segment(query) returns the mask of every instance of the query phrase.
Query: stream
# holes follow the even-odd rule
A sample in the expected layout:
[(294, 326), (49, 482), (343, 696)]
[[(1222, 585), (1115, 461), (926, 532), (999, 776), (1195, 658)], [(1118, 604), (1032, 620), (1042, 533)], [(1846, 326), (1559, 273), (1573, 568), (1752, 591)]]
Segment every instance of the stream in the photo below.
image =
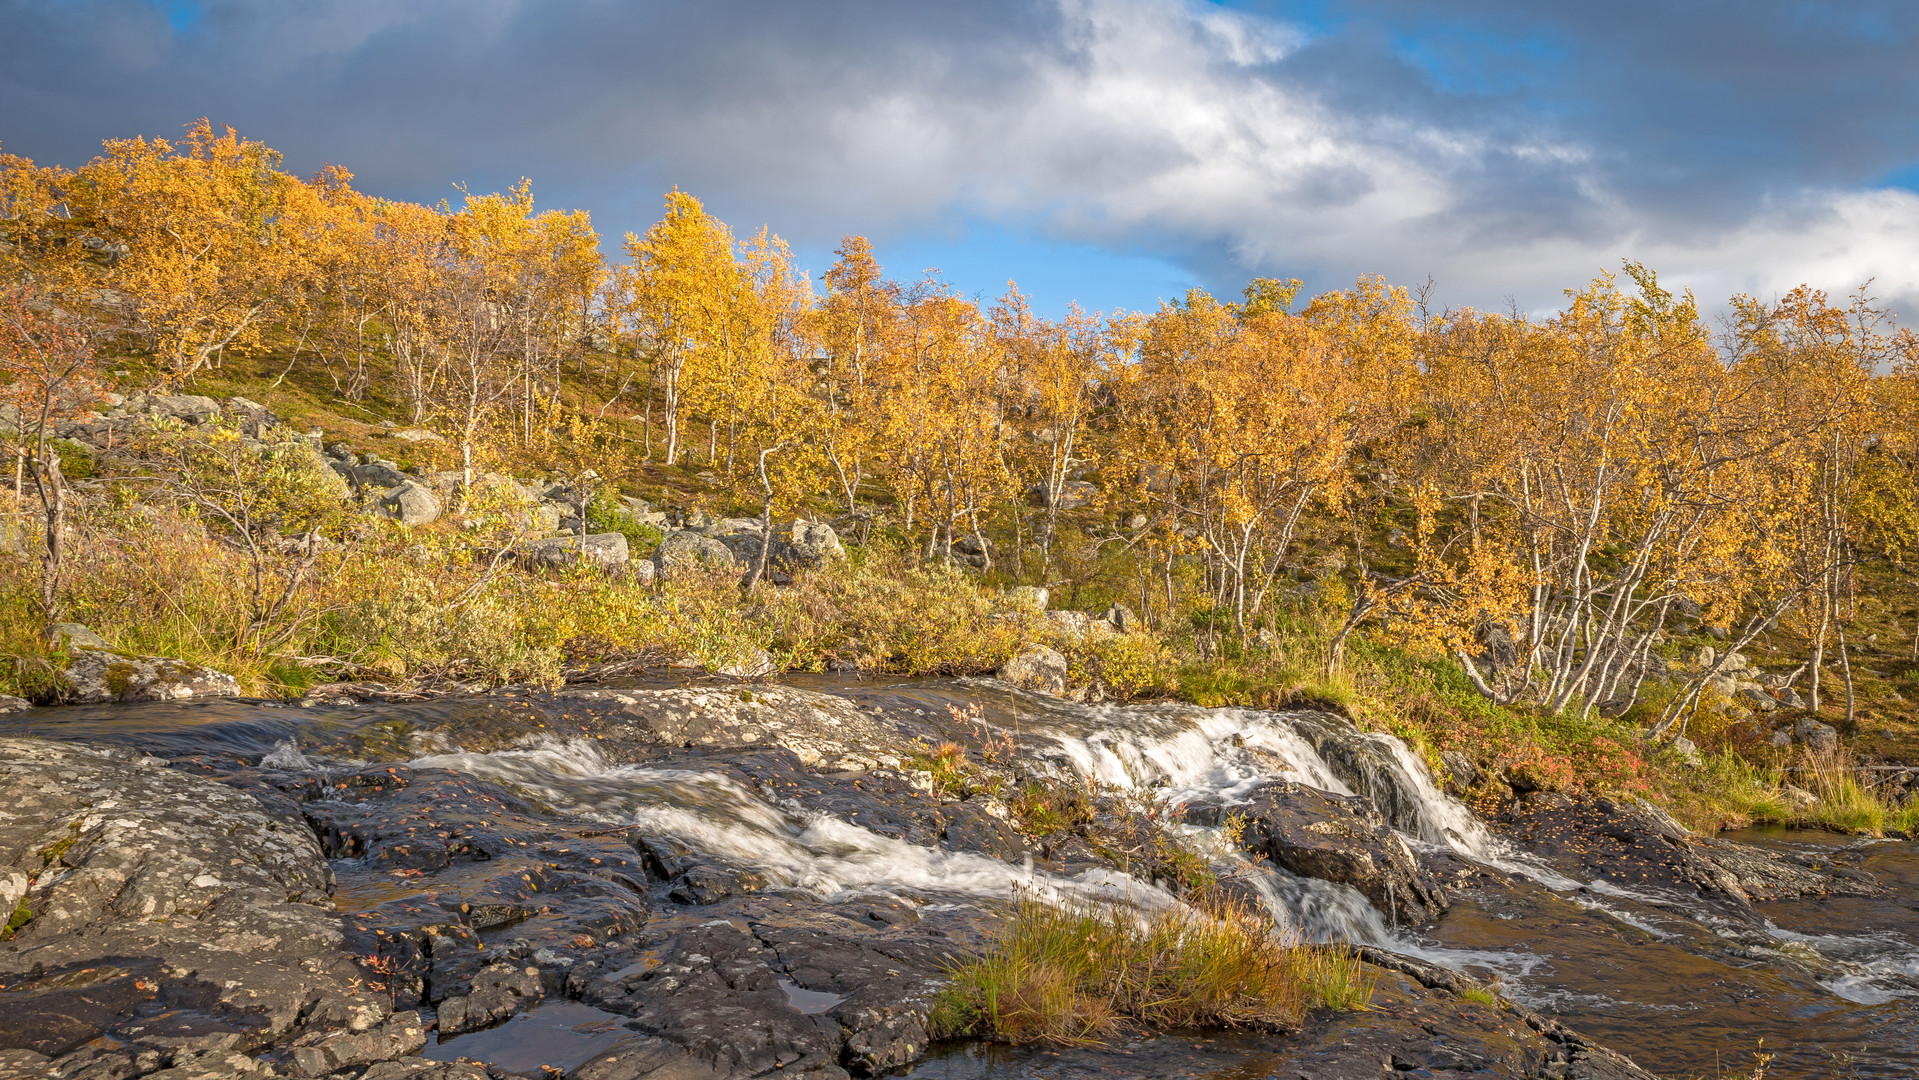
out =
[[(1134, 791), (1170, 805), (1233, 807), (1274, 779), (1371, 800), (1412, 851), (1445, 878), (1452, 905), (1439, 919), (1414, 926), (1351, 888), (1247, 859), (1199, 814), (1167, 828), (1259, 897), (1280, 923), (1305, 939), (1371, 945), (1463, 973), (1668, 1077), (1711, 1076), (1749, 1067), (1756, 1050), (1777, 1054), (1767, 1077), (1919, 1077), (1919, 852), (1911, 845), (1820, 833), (1751, 830), (1722, 837), (1809, 866), (1838, 866), (1879, 886), (1873, 893), (1736, 904), (1683, 889), (1582, 876), (1565, 862), (1527, 851), (1438, 788), (1417, 756), (1392, 736), (1341, 729), (1322, 714), (1176, 706), (1085, 706), (1018, 693), (990, 680), (887, 680), (802, 675), (782, 685), (836, 697), (876, 720), (977, 747), (984, 731), (1013, 742), (1026, 773)], [(913, 820), (849, 802), (842, 811), (784, 774), (690, 748), (636, 751), (596, 727), (568, 727), (598, 704), (529, 693), (399, 704), (307, 707), (244, 701), (40, 709), (0, 722), (0, 734), (122, 745), (216, 776), (236, 773), (326, 788), (346, 773), (376, 765), (483, 780), (519, 799), (483, 824), (549, 819), (660, 838), (634, 859), (651, 870), (680, 858), (707, 866), (718, 892), (803, 895), (884, 923), (893, 913), (931, 927), (1022, 891), (1136, 904), (1177, 903), (1166, 891), (1116, 870), (1017, 856), (990, 836), (974, 845), (918, 843)], [(1222, 1035), (1127, 1039), (1099, 1049), (1054, 1050), (952, 1043), (897, 1071), (923, 1077), (1295, 1076), (1284, 1036)], [(616, 1043), (626, 1018), (591, 993), (549, 993), (545, 1002), (494, 1026), (428, 1041), (429, 1058), (488, 1060), (507, 1070), (575, 1069)], [(333, 858), (338, 908), (377, 921), (433, 895), (436, 865), (396, 870), (369, 849)], [(837, 1008), (849, 991), (781, 976), (786, 1006), (808, 1017)], [(703, 880), (693, 874), (650, 919), (700, 919)], [(623, 689), (696, 688), (732, 695), (730, 685), (656, 676)], [(983, 729), (954, 713), (977, 706)]]

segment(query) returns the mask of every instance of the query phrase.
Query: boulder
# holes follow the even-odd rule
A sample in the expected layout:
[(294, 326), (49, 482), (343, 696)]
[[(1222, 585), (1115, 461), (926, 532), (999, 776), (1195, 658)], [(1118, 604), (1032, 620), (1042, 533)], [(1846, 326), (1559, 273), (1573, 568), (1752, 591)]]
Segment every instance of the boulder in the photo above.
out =
[(1050, 600), (1049, 589), (1037, 586), (1018, 586), (1006, 591), (1006, 603), (1012, 607), (1037, 612), (1046, 610)]
[(79, 649), (62, 675), (70, 688), (66, 700), (79, 704), (133, 701), (169, 701), (240, 696), (240, 689), (233, 675), (164, 657), (140, 657), (96, 649)]
[(235, 396), (225, 402), (225, 412), (239, 423), (239, 428), (243, 435), (255, 438), (262, 438), (281, 421), (266, 407), (249, 399)]
[(155, 395), (146, 397), (146, 410), (153, 415), (176, 419), (188, 424), (197, 425), (209, 422), (219, 417), (222, 411), (219, 403), (210, 397), (195, 395)]
[(1839, 735), (1835, 728), (1811, 718), (1800, 719), (1794, 726), (1793, 735), (1809, 750), (1816, 753), (1827, 754), (1835, 752), (1839, 745)]
[(610, 570), (626, 566), (630, 558), (628, 541), (624, 534), (613, 532), (587, 535), (583, 538), (575, 535), (553, 537), (532, 542), (525, 547), (521, 555), (522, 561), (529, 566), (555, 568), (567, 566), (582, 561)]
[(407, 526), (416, 526), (428, 524), (438, 519), (442, 511), (441, 503), (425, 485), (407, 480), (382, 493), (375, 505), (378, 512)]
[(1372, 803), (1363, 797), (1334, 795), (1288, 780), (1255, 788), (1240, 811), (1246, 820), (1239, 842), (1244, 849), (1298, 875), (1352, 886), (1395, 922), (1424, 923), (1444, 911), (1449, 903), (1438, 881), (1421, 866), (1408, 845), (1384, 821)]
[(112, 651), (114, 646), (84, 625), (71, 622), (61, 622), (47, 627), (46, 635), (49, 642), (57, 647), (69, 649), (88, 649)]
[(1101, 617), (1117, 633), (1129, 633), (1143, 628), (1140, 619), (1132, 610), (1124, 605), (1116, 603), (1108, 608)]
[(422, 429), (404, 429), (390, 433), (391, 437), (409, 443), (437, 442), (442, 441), (440, 436), (434, 432)]
[[(1081, 480), (1069, 480), (1062, 484), (1056, 503), (1058, 509), (1074, 509), (1088, 505), (1098, 498), (1099, 490), (1093, 483)], [(1027, 498), (1035, 505), (1044, 507), (1055, 504), (1047, 485), (1035, 484), (1028, 489)]]
[(1446, 787), (1451, 794), (1459, 797), (1478, 785), (1482, 775), (1481, 771), (1467, 754), (1454, 750), (1440, 752), (1440, 757), (1446, 768), (1448, 775)]
[(1762, 688), (1755, 684), (1744, 684), (1739, 687), (1735, 700), (1741, 704), (1758, 712), (1770, 712), (1779, 708), (1779, 702)]
[(1071, 610), (1052, 610), (1045, 613), (1047, 620), (1063, 635), (1074, 640), (1080, 640), (1086, 637), (1091, 621), (1085, 613)]
[(366, 463), (349, 468), (349, 474), (353, 483), (356, 487), (387, 490), (409, 482), (411, 478), (389, 463), (369, 459)]
[(1039, 644), (1028, 644), (1020, 649), (1016, 655), (1000, 668), (997, 674), (1000, 679), (1022, 689), (1057, 697), (1066, 694), (1068, 666), (1064, 656), (1052, 648)]
[(843, 560), (847, 554), (833, 527), (823, 522), (799, 520), (792, 523), (787, 538), (787, 550), (784, 554), (776, 548), (775, 556), (785, 555), (789, 568), (815, 569), (830, 560)]
[(660, 580), (671, 580), (675, 574), (683, 573), (702, 565), (717, 568), (744, 568), (744, 562), (728, 545), (716, 539), (691, 530), (680, 530), (668, 534), (655, 551), (652, 559)]

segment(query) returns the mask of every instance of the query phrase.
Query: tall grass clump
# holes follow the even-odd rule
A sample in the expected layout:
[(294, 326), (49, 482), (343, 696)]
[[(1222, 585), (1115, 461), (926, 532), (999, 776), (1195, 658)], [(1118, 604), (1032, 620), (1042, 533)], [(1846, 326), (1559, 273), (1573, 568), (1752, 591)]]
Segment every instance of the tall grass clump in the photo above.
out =
[(1803, 766), (1793, 774), (1818, 801), (1802, 814), (1807, 822), (1844, 832), (1883, 835), (1888, 828), (1910, 833), (1919, 827), (1919, 807), (1911, 798), (1896, 804), (1862, 781), (1857, 761), (1849, 750), (1841, 747), (1830, 750), (1805, 752)]
[(1052, 904), (1024, 892), (1017, 896), (1010, 921), (981, 957), (953, 968), (951, 982), (936, 1004), (934, 1022), (941, 1034), (993, 1036), (1008, 1041), (1092, 1045), (1128, 1029), (1240, 1027), (1271, 1031), (1296, 1030), (1306, 1009), (1317, 1007), (1363, 1009), (1372, 994), (1357, 957), (1344, 949), (1306, 946), (1280, 932), (1268, 917), (1226, 899), (1212, 898), (1192, 907), (1161, 907), (1145, 912), (1083, 900)]

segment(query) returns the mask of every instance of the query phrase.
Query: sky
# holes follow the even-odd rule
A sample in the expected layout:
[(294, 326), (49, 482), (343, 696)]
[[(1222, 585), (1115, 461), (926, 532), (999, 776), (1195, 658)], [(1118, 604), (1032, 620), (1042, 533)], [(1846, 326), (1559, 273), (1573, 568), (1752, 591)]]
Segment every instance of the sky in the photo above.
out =
[(1843, 294), (1862, 285), (1903, 314), (1919, 313), (1919, 2), (1410, 0), (1213, 3), (1196, 0), (822, 0), (661, 4), (594, 0), (0, 0), (0, 150), (71, 167), (87, 160), (104, 137), (174, 136), (201, 115), (279, 149), (296, 172), (343, 164), (364, 191), (428, 202), (532, 179), (541, 206), (588, 209), (610, 245), (656, 220), (668, 188), (690, 190), (741, 234), (767, 224), (818, 274), (845, 233), (870, 237), (888, 274), (907, 279), (933, 267), (963, 293), (994, 297), (1016, 279), (1041, 311), (1147, 309), (1196, 287), (1235, 297), (1251, 276), (1300, 277), (1311, 292), (1348, 285), (1364, 273), (1430, 289), (1437, 304), (1550, 311), (1574, 288), (1630, 257), (1715, 305), (1737, 291), (1770, 298), (1803, 281)]

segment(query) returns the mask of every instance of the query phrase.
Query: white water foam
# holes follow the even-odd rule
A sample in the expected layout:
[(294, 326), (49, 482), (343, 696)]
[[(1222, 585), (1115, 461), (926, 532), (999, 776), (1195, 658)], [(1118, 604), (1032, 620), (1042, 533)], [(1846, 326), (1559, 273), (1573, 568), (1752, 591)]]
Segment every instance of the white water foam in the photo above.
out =
[(1017, 887), (1043, 897), (1096, 899), (1145, 906), (1176, 903), (1164, 890), (1115, 871), (1094, 871), (1069, 879), (975, 854), (924, 847), (886, 837), (828, 815), (779, 806), (717, 773), (608, 763), (586, 740), (556, 741), (491, 753), (448, 753), (414, 760), (414, 767), (454, 769), (515, 787), (565, 813), (618, 825), (638, 825), (648, 834), (674, 838), (699, 851), (753, 868), (784, 886), (804, 889), (833, 900), (874, 893), (962, 894), (1009, 897)]

